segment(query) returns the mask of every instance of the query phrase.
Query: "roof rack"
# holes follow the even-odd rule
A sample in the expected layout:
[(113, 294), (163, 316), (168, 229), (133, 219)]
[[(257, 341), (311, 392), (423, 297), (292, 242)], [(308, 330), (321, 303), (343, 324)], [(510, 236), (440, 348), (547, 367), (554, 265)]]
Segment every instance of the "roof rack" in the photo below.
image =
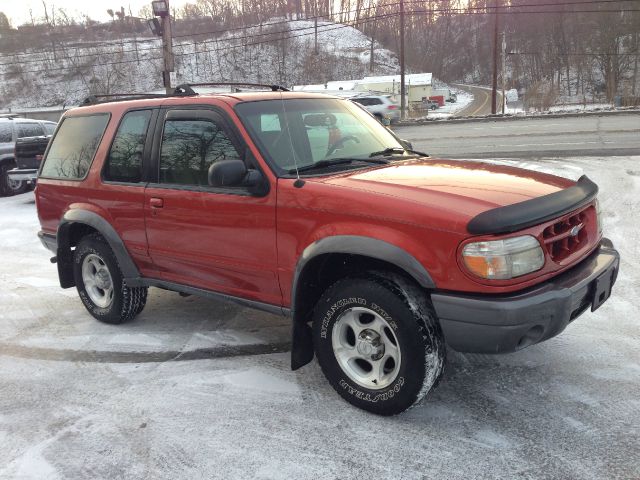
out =
[(253, 83), (241, 82), (207, 82), (203, 83), (194, 83), (182, 84), (176, 87), (176, 92), (180, 91), (182, 95), (195, 95), (196, 93), (192, 87), (215, 86), (246, 87), (254, 87), (267, 88), (274, 92), (278, 91), (287, 92), (290, 90), (280, 85), (270, 84)]
[(14, 113), (3, 113), (5, 114), (0, 114), (0, 118), (9, 118), (7, 119), (19, 118), (20, 116), (20, 114)]
[(290, 91), (286, 88), (278, 85), (272, 85), (255, 83), (233, 82), (209, 82), (205, 83), (187, 83), (179, 85), (174, 89), (173, 93), (169, 94), (137, 93), (121, 94), (107, 94), (91, 95), (85, 98), (81, 103), (83, 106), (122, 101), (161, 98), (178, 97), (193, 96), (198, 94), (191, 87), (212, 86), (220, 86), (253, 87), (267, 88), (273, 91)]
[(107, 94), (91, 95), (85, 98), (81, 103), (81, 105), (91, 105), (105, 103), (122, 101), (161, 98), (166, 98), (176, 96), (184, 96), (195, 95), (195, 93), (186, 93), (180, 92), (177, 87), (172, 94), (161, 94), (139, 93), (117, 94)]

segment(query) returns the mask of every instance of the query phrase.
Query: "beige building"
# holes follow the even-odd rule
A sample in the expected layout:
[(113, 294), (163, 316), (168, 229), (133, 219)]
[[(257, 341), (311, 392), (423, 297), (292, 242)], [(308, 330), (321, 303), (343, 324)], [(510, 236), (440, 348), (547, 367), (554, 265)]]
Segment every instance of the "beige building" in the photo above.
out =
[[(409, 74), (405, 75), (405, 85), (408, 98), (408, 102), (421, 102), (423, 98), (431, 96), (433, 88), (432, 83), (432, 73), (419, 73), (417, 74)], [(400, 91), (400, 75), (365, 77), (364, 79), (357, 81), (356, 90), (361, 91), (369, 91), (384, 92), (399, 95)]]

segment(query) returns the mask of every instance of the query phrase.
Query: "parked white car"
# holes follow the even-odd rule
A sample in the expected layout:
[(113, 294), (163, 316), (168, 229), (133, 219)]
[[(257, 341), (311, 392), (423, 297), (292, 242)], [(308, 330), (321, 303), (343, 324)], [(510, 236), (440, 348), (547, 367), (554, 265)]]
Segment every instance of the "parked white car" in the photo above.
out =
[(386, 117), (392, 122), (396, 121), (400, 119), (400, 108), (391, 95), (362, 95), (351, 98), (351, 100), (362, 105), (364, 107), (375, 116), (381, 119)]

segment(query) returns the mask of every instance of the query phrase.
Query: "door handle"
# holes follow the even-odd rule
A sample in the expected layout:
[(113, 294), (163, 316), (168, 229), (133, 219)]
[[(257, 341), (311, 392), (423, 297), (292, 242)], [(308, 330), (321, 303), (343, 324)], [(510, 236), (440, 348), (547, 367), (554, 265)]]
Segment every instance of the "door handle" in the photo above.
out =
[(152, 208), (162, 208), (163, 206), (163, 198), (151, 197), (149, 203)]

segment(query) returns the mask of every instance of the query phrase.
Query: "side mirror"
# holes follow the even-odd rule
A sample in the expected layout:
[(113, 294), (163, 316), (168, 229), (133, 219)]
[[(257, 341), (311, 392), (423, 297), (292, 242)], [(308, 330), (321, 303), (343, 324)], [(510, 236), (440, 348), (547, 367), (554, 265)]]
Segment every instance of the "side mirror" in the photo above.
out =
[(268, 191), (268, 184), (259, 170), (253, 169), (247, 169), (245, 163), (240, 160), (223, 160), (212, 164), (209, 168), (208, 173), (208, 184), (215, 187), (237, 187), (241, 186), (246, 187), (252, 195), (265, 195)]
[(236, 186), (240, 186), (247, 174), (247, 170), (244, 162), (240, 160), (224, 160), (214, 163), (209, 167), (208, 174), (208, 184), (215, 187)]

